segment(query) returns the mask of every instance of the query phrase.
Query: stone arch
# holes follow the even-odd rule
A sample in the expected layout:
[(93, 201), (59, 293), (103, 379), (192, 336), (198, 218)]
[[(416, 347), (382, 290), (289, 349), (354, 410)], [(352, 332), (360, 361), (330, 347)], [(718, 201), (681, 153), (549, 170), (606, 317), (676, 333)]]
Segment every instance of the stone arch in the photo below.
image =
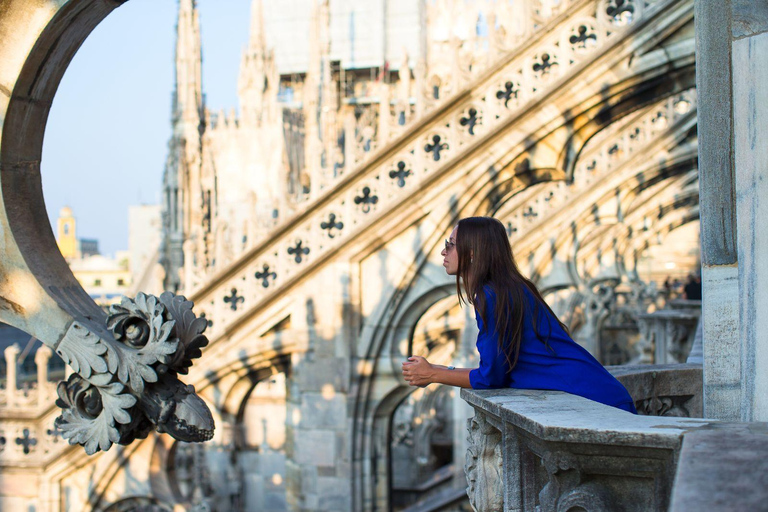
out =
[[(15, 315), (4, 314), (5, 308), (0, 308), (0, 319), (23, 329), (41, 339), (47, 340), (64, 331), (71, 319), (101, 319), (104, 315), (76, 280), (58, 249), (53, 233), (49, 226), (43, 195), (40, 170), (44, 129), (53, 99), (61, 79), (75, 53), (88, 35), (107, 15), (122, 4), (124, 0), (85, 0), (64, 2), (5, 2), (0, 16), (1, 26), (13, 27), (13, 32), (3, 34), (4, 43), (0, 52), (0, 110), (5, 112), (0, 143), (0, 175), (3, 205), (0, 214), (13, 238), (14, 246), (6, 248), (7, 253), (3, 255), (15, 268), (27, 270), (35, 280), (26, 287), (37, 288), (32, 300), (36, 305), (18, 304), (22, 308), (30, 308), (25, 323)], [(15, 294), (0, 290), (5, 298)]]
[[(617, 91), (616, 98), (595, 107), (591, 110), (590, 115), (584, 123), (574, 119), (573, 128), (559, 147), (563, 148), (558, 156), (556, 167), (564, 172), (569, 182), (573, 180), (575, 168), (581, 154), (591, 139), (601, 131), (623, 117), (641, 108), (649, 106), (660, 99), (666, 98), (680, 93), (695, 86), (695, 72), (692, 68), (675, 69), (672, 76), (667, 77), (663, 76), (644, 82), (639, 83), (633, 90), (625, 90)], [(670, 61), (669, 66), (676, 65)]]
[[(355, 410), (353, 418), (353, 469), (352, 473), (354, 498), (359, 501), (352, 506), (357, 509), (365, 508), (364, 503), (374, 498), (375, 492), (372, 476), (376, 468), (370, 467), (376, 445), (380, 446), (387, 435), (391, 416), (398, 404), (412, 391), (399, 375), (399, 359), (397, 363), (392, 356), (404, 340), (409, 345), (415, 326), (420, 318), (435, 304), (454, 293), (455, 284), (449, 283), (439, 286), (433, 286), (413, 297), (399, 307), (400, 313), (385, 327), (385, 331), (379, 335), (379, 342), (372, 342), (370, 358), (376, 359), (385, 354), (392, 360), (392, 367), (373, 371), (368, 375), (360, 375), (355, 386), (357, 393), (349, 393), (355, 399)], [(380, 378), (382, 374), (390, 374), (396, 377), (385, 382)], [(419, 275), (410, 276), (411, 286), (419, 279)], [(378, 401), (372, 396), (383, 396)], [(375, 432), (367, 437), (366, 432)]]
[(684, 66), (675, 70), (675, 77), (659, 77), (645, 81), (638, 76), (605, 89), (600, 96), (584, 102), (590, 106), (581, 111), (567, 111), (563, 113), (564, 120), (558, 128), (537, 138), (532, 135), (532, 139), (523, 150), (505, 155), (490, 167), (487, 174), (488, 178), (472, 189), (467, 196), (461, 198), (459, 211), (480, 215), (492, 212), (512, 196), (528, 186), (546, 181), (564, 180), (569, 183), (573, 180), (576, 163), (587, 144), (597, 133), (626, 116), (653, 103), (691, 88), (695, 84), (693, 68)]
[[(389, 451), (393, 415), (397, 409), (417, 388), (410, 387), (401, 379), (399, 364), (402, 356), (397, 348), (405, 335), (409, 339), (408, 346), (413, 346), (414, 329), (433, 307), (440, 307), (441, 302), (455, 294), (455, 284), (451, 283), (431, 288), (403, 306), (403, 314), (388, 328), (387, 339), (383, 347), (388, 347), (393, 360), (393, 369), (394, 379), (388, 378), (383, 373), (371, 375), (371, 386), (376, 389), (374, 395), (384, 397), (378, 400), (370, 400), (369, 407), (365, 420), (365, 431), (370, 433), (369, 440), (361, 446), (365, 453), (365, 458), (369, 463), (368, 472), (364, 474), (358, 471), (353, 472), (353, 478), (360, 480), (362, 494), (376, 507), (384, 503), (391, 504), (391, 462)], [(385, 490), (386, 496), (376, 495), (379, 489)], [(449, 361), (432, 361), (440, 365)], [(373, 474), (378, 484), (374, 484)], [(394, 359), (398, 360), (395, 368)], [(377, 377), (382, 381), (377, 383)]]
[(253, 351), (240, 354), (235, 360), (211, 370), (202, 382), (197, 382), (200, 394), (211, 396), (214, 388), (216, 388), (216, 396), (213, 402), (214, 408), (225, 422), (236, 423), (242, 416), (244, 404), (255, 386), (263, 380), (276, 373), (289, 373), (291, 353), (283, 353), (271, 355), (264, 354), (262, 348), (249, 346)]
[[(573, 262), (574, 270), (580, 277), (581, 273), (576, 265), (578, 260), (577, 254), (583, 246), (583, 241), (576, 239), (576, 233), (584, 230), (593, 223), (592, 213), (588, 210), (584, 210), (573, 220), (572, 229), (564, 231), (557, 236), (554, 245), (554, 251), (546, 251), (536, 260), (532, 277), (536, 280), (542, 276), (556, 254), (564, 251), (568, 252), (567, 260)], [(621, 188), (630, 192), (634, 196), (646, 189), (648, 183), (652, 182), (656, 183), (664, 180), (671, 176), (679, 175), (691, 169), (691, 165), (695, 166), (695, 155), (691, 158), (683, 156), (681, 160), (668, 162), (654, 163), (649, 167), (642, 170), (644, 181), (639, 182), (633, 178), (625, 180)], [(610, 190), (600, 201), (613, 197), (614, 192)], [(637, 173), (633, 169), (633, 176)]]
[[(96, 511), (109, 509), (116, 504), (124, 501), (128, 503), (135, 498), (127, 498), (109, 505), (110, 487), (119, 480), (122, 471), (125, 471), (133, 454), (144, 450), (149, 453), (150, 463), (147, 471), (160, 479), (150, 479), (148, 483), (152, 491), (152, 498), (159, 503), (173, 504), (173, 496), (165, 492), (161, 483), (167, 482), (167, 476), (165, 472), (168, 448), (173, 439), (152, 433), (145, 439), (135, 441), (121, 453), (113, 451), (102, 454), (100, 478), (94, 480), (86, 497), (86, 502), (82, 506), (90, 505), (92, 510)], [(96, 460), (90, 458), (83, 452), (80, 456), (83, 465), (95, 464)], [(103, 458), (108, 458), (108, 463), (104, 463)], [(118, 508), (117, 510), (133, 510)], [(70, 464), (76, 465), (73, 460)]]
[[(625, 222), (616, 223), (616, 228), (610, 231), (606, 237), (589, 247), (585, 254), (576, 257), (583, 261), (593, 260), (594, 254), (598, 251), (607, 249), (612, 239), (618, 240), (614, 248), (616, 252), (623, 260), (626, 256), (627, 247), (637, 247), (637, 239), (644, 239), (643, 233), (639, 233), (635, 236), (630, 236), (629, 227)], [(652, 198), (644, 205), (645, 209), (640, 210), (637, 214), (643, 214), (650, 211), (654, 211), (658, 207), (669, 212), (698, 204), (698, 192), (680, 190), (675, 186), (679, 183), (672, 182), (667, 189), (660, 192), (675, 195), (668, 199), (661, 197), (661, 202), (651, 202)], [(652, 224), (651, 228), (648, 232), (654, 232), (659, 224), (663, 224), (658, 217)], [(638, 216), (634, 215), (631, 220)]]

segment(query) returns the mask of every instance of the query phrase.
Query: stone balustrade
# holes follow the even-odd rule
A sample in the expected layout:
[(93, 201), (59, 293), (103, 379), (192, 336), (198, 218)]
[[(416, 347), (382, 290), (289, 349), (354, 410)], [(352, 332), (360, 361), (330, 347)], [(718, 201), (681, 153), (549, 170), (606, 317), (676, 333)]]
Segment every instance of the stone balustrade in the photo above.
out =
[(56, 398), (56, 382), (49, 382), (48, 363), (53, 353), (48, 347), (43, 346), (38, 349), (35, 355), (35, 362), (37, 369), (36, 380), (20, 386), (18, 382), (17, 368), (20, 351), (19, 347), (15, 344), (6, 348), (4, 352), (7, 371), (4, 388), (0, 394), (0, 418), (17, 415), (21, 412), (25, 415), (36, 415), (51, 408)]
[(605, 511), (693, 510), (718, 503), (720, 511), (731, 503), (744, 504), (732, 510), (752, 510), (765, 499), (764, 472), (753, 470), (734, 479), (734, 473), (745, 466), (766, 467), (766, 423), (738, 424), (685, 416), (702, 414), (702, 365), (676, 364), (653, 366), (616, 367), (609, 369), (629, 390), (638, 407), (639, 416), (567, 393), (535, 390), (462, 390), (462, 396), (475, 410), (475, 416), (468, 421), (469, 445), (465, 467), (470, 501), (476, 511), (568, 511), (572, 510)]
[(678, 309), (665, 309), (651, 313), (637, 314), (637, 322), (641, 337), (638, 343), (637, 354), (631, 363), (640, 364), (657, 364), (680, 363), (685, 362), (692, 348), (700, 313), (692, 310)]
[(0, 467), (11, 465), (43, 465), (71, 447), (62, 438), (61, 433), (53, 423), (61, 411), (55, 406), (57, 382), (49, 382), (48, 364), (53, 352), (46, 346), (39, 347), (34, 358), (37, 369), (36, 380), (19, 387), (17, 374), (18, 358), (21, 351), (17, 345), (10, 345), (4, 352), (7, 370), (4, 389), (0, 390)]
[(701, 419), (640, 416), (562, 392), (512, 389), (479, 391), (464, 389), (461, 396), (475, 408), (475, 416), (468, 421), (469, 443), (465, 467), (470, 502), (477, 511), (521, 511), (540, 510), (634, 511), (667, 510), (669, 503), (678, 455), (684, 434), (690, 430), (706, 426), (711, 422)]

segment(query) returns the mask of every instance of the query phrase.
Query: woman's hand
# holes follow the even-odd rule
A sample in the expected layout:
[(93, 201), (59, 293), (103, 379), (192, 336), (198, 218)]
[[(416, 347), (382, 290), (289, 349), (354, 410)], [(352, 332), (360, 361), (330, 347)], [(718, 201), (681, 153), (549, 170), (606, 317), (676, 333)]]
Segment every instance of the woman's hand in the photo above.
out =
[(433, 380), (434, 374), (434, 366), (428, 362), (427, 359), (421, 356), (410, 356), (408, 360), (402, 363), (402, 373), (405, 380), (412, 386), (424, 387), (434, 382)]

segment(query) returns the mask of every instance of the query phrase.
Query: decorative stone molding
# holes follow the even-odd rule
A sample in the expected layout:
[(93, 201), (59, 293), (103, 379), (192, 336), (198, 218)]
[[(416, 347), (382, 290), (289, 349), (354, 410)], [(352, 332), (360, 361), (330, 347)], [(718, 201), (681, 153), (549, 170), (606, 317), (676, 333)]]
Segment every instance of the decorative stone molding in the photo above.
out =
[(467, 420), (468, 440), (469, 444), (464, 468), (468, 484), (467, 493), (471, 504), (474, 510), (481, 511), (502, 510), (503, 504), (503, 484), (502, 479), (503, 459), (501, 451), (502, 445), (502, 434), (488, 422), (484, 414), (477, 412), (475, 416)]
[(653, 416), (662, 416), (691, 417), (686, 405), (693, 397), (693, 395), (684, 395), (682, 396), (667, 396), (653, 397), (637, 402), (636, 407), (639, 414)]
[(207, 326), (206, 319), (197, 317), (192, 311), (192, 302), (166, 291), (159, 298), (139, 293), (135, 300), (124, 298), (119, 306), (112, 306), (106, 324), (113, 338), (92, 331), (75, 321), (55, 350), (77, 372), (59, 384), (57, 405), (64, 411), (56, 421), (56, 426), (71, 444), (82, 444), (88, 454), (109, 449), (113, 443), (126, 444), (136, 438), (143, 438), (154, 428), (186, 442), (205, 441), (212, 438), (214, 425), (211, 414), (204, 402), (194, 394), (194, 387), (183, 385), (176, 375), (186, 373), (194, 358), (200, 357), (201, 349), (209, 342), (203, 334)]

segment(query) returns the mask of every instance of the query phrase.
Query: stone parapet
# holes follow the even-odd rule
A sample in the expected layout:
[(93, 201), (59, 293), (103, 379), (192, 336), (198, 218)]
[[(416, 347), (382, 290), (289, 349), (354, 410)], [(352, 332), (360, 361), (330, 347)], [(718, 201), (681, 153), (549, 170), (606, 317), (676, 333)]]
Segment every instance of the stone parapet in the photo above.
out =
[(56, 387), (57, 383), (49, 381), (48, 374), (48, 362), (52, 353), (48, 347), (44, 346), (39, 349), (35, 356), (36, 373), (37, 379), (31, 382), (25, 382), (21, 387), (18, 383), (17, 373), (18, 359), (20, 351), (17, 345), (7, 347), (4, 353), (8, 370), (5, 381), (0, 383), (0, 420), (38, 417), (52, 409), (56, 394)]
[(701, 416), (703, 409), (702, 364), (674, 364), (613, 367), (608, 370), (625, 385), (637, 404), (639, 416), (567, 393), (535, 390), (463, 390), (461, 395), (475, 410), (475, 417), (468, 420), (469, 446), (465, 468), (470, 502), (477, 511), (580, 510), (597, 511), (698, 510), (758, 510), (766, 499), (766, 471), (768, 427), (765, 423), (729, 423), (689, 416)]
[(768, 430), (765, 423), (724, 424), (718, 429), (692, 432), (685, 436), (680, 454), (677, 472), (669, 512), (680, 512), (694, 510), (765, 510), (768, 500)]
[(470, 445), (465, 466), (470, 501), (476, 510), (522, 511), (527, 510), (569, 510), (577, 506), (585, 510), (630, 511), (666, 510), (669, 504), (678, 455), (685, 432), (709, 425), (710, 421), (702, 419), (642, 416), (633, 414), (567, 393), (551, 391), (505, 389), (483, 391), (464, 389), (461, 396), (475, 408), (475, 415), (468, 423)]
[(633, 398), (639, 414), (652, 416), (703, 417), (703, 368), (701, 364), (669, 364), (667, 365), (631, 365), (608, 367), (609, 371), (623, 384)]

